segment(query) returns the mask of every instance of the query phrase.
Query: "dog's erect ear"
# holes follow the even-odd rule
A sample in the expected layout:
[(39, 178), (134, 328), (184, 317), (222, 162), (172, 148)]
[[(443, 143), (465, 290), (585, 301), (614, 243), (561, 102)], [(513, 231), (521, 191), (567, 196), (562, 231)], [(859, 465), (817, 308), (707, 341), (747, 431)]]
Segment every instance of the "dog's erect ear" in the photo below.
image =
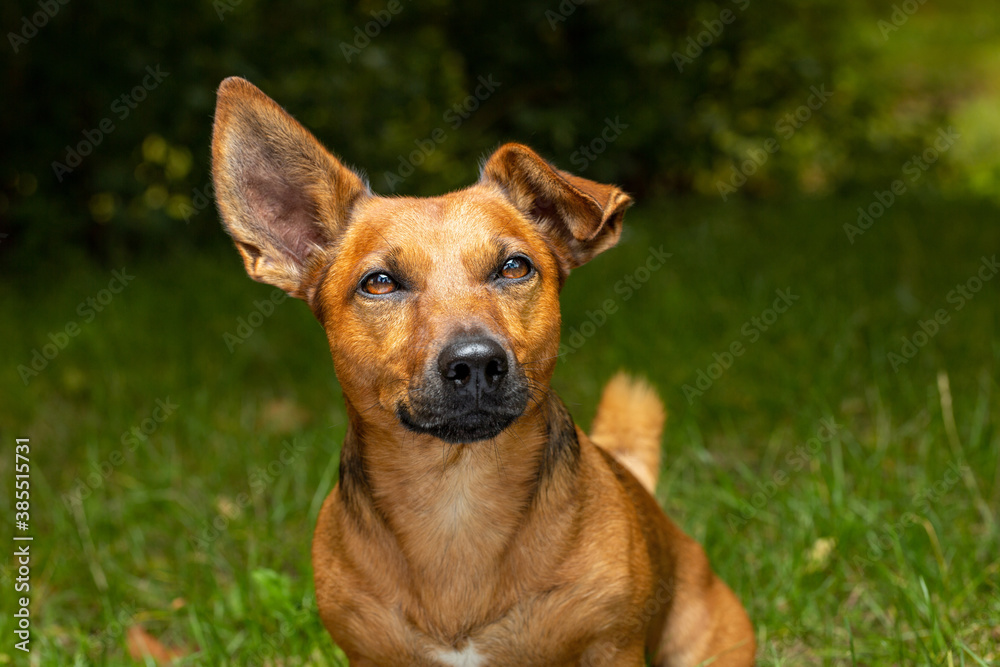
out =
[(213, 133), (212, 168), (215, 192), (220, 214), (244, 261), (247, 272), (253, 279), (273, 285), (298, 298), (309, 298), (310, 274), (322, 264), (324, 248), (334, 242), (347, 223), (351, 209), (358, 199), (371, 194), (366, 183), (331, 154), (303, 127), (263, 92), (243, 79), (232, 77), (224, 80), (219, 88)]
[(632, 203), (631, 197), (617, 187), (598, 183), (558, 170), (524, 145), (509, 142), (496, 150), (485, 162), (482, 169), (481, 182), (489, 182), (500, 186), (518, 209), (541, 226), (546, 234), (556, 245), (564, 273), (588, 261), (601, 252), (615, 245), (620, 236), (624, 212)]

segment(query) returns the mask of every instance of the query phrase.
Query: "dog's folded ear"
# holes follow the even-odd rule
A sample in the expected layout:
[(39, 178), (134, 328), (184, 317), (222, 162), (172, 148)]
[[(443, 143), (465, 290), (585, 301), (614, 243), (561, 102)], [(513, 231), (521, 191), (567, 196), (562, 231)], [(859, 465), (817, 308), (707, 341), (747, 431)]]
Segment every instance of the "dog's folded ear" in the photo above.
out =
[(598, 183), (558, 170), (525, 145), (509, 143), (500, 147), (484, 162), (480, 182), (497, 184), (520, 211), (541, 226), (546, 235), (555, 245), (564, 273), (588, 261), (601, 252), (615, 245), (620, 237), (624, 212), (632, 203), (631, 197), (617, 187)]
[(253, 279), (273, 285), (298, 298), (309, 298), (310, 276), (323, 262), (325, 248), (335, 241), (346, 225), (352, 208), (360, 198), (371, 194), (367, 185), (358, 175), (343, 165), (316, 140), (309, 132), (263, 92), (243, 79), (232, 77), (223, 81), (218, 92), (212, 147), (212, 168), (215, 192), (220, 214), (244, 261), (247, 272)]

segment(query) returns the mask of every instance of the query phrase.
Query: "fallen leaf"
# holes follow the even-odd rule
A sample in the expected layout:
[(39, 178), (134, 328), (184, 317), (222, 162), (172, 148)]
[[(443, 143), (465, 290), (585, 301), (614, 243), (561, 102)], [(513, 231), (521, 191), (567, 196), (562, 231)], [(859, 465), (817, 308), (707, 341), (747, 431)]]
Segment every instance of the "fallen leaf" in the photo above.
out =
[(140, 625), (132, 625), (127, 632), (127, 644), (130, 656), (136, 661), (144, 661), (147, 657), (151, 658), (158, 664), (167, 664), (184, 656), (184, 653), (178, 650), (168, 648), (148, 633)]

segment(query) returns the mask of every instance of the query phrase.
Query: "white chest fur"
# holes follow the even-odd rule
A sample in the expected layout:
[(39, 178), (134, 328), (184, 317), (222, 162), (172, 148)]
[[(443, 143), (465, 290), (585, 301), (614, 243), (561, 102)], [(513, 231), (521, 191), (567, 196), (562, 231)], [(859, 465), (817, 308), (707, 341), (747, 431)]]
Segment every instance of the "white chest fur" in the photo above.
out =
[(470, 640), (462, 650), (441, 650), (437, 652), (437, 659), (447, 666), (454, 667), (485, 667), (486, 663), (484, 657), (477, 652), (472, 642)]

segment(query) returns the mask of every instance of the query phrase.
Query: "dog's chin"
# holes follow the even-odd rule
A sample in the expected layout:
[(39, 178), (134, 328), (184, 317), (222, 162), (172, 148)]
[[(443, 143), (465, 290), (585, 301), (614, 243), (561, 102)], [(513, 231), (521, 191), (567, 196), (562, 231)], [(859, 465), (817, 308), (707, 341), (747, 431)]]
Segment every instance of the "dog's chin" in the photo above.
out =
[(447, 416), (431, 415), (425, 416), (411, 413), (405, 406), (401, 405), (397, 408), (397, 417), (402, 425), (413, 432), (430, 435), (446, 442), (456, 444), (460, 443), (465, 444), (494, 439), (522, 415), (523, 410), (511, 411), (495, 411), (471, 410), (462, 414)]

